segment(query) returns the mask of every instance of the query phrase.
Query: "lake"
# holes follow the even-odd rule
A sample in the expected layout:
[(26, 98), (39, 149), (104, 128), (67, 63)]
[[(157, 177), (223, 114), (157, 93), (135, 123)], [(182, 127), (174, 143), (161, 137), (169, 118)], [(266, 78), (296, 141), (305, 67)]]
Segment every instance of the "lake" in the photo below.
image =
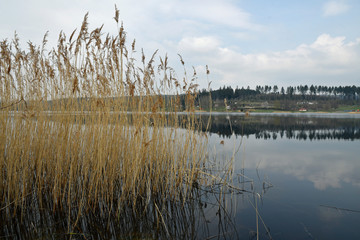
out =
[[(232, 184), (250, 192), (231, 191), (223, 202), (227, 225), (226, 230), (222, 225), (218, 211), (210, 210), (206, 213), (212, 229), (211, 235), (222, 235), (229, 238), (256, 239), (257, 227), (260, 239), (360, 239), (360, 173), (360, 114), (251, 114), (247, 116), (240, 114), (220, 114), (214, 113), (209, 131), (209, 157), (216, 153), (216, 157), (231, 160), (232, 155), (234, 170)], [(202, 119), (206, 122), (208, 115), (204, 115)], [(256, 205), (259, 214), (256, 220)], [(214, 201), (214, 197), (208, 200)]]
[(212, 113), (209, 121), (210, 114), (199, 113), (202, 122), (200, 136), (207, 138), (208, 146), (207, 156), (208, 160), (204, 173), (215, 181), (204, 184), (192, 183), (194, 187), (187, 201), (172, 200), (162, 201), (162, 195), (151, 196), (145, 207), (140, 197), (136, 206), (131, 202), (127, 202), (120, 211), (100, 202), (93, 209), (103, 209), (107, 211), (86, 211), (77, 217), (78, 209), (74, 203), (74, 210), (60, 209), (55, 211), (48, 196), (44, 196), (42, 206), (37, 200), (35, 192), (28, 196), (31, 200), (29, 207), (15, 210), (7, 206), (1, 208), (0, 223), (0, 239), (7, 239), (241, 239), (308, 239), (360, 239), (360, 173), (360, 114), (279, 114), (251, 113), (247, 115), (239, 113)]

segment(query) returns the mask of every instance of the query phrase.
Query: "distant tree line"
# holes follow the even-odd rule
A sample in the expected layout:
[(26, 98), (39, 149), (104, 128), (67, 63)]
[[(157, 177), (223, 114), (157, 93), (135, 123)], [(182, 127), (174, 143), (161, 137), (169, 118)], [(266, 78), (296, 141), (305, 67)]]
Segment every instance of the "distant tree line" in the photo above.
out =
[(198, 98), (211, 95), (212, 100), (223, 99), (241, 99), (274, 100), (278, 100), (286, 98), (300, 100), (298, 99), (308, 100), (312, 100), (321, 98), (332, 97), (336, 97), (342, 99), (359, 99), (360, 93), (360, 87), (355, 85), (351, 86), (327, 86), (315, 85), (307, 86), (309, 85), (290, 86), (285, 88), (283, 87), (279, 88), (277, 85), (271, 86), (267, 85), (263, 86), (258, 85), (255, 89), (250, 89), (250, 87), (244, 88), (245, 87), (240, 88), (236, 87), (234, 90), (231, 86), (223, 86), (216, 90), (211, 90), (209, 91), (205, 89), (199, 91)]

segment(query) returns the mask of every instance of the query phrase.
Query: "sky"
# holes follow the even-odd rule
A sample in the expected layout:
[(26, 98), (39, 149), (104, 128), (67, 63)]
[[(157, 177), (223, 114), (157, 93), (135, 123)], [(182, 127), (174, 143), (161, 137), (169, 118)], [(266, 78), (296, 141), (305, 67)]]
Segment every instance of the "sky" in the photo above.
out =
[[(21, 40), (22, 48), (27, 48), (27, 41), (40, 44), (45, 33), (49, 31), (48, 50), (56, 46), (56, 40), (61, 30), (69, 37), (74, 29), (80, 28), (84, 15), (89, 12), (89, 28), (93, 29), (104, 24), (103, 33), (117, 34), (117, 25), (113, 18), (115, 3), (120, 11), (120, 17), (127, 33), (129, 46), (134, 38), (139, 53), (142, 47), (148, 57), (159, 48), (159, 56), (163, 57), (167, 54), (179, 77), (184, 74), (177, 54), (181, 54), (190, 73), (193, 66), (197, 71), (199, 88), (207, 88), (209, 81), (213, 90), (222, 86), (243, 87), (261, 85), (295, 86), (308, 84), (333, 86), (360, 85), (360, 0), (305, 0), (299, 1), (277, 0), (135, 0), (98, 1), (94, 0), (0, 0), (0, 40), (13, 39), (15, 30)], [(208, 64), (210, 71), (209, 79), (206, 78), (205, 68)]]

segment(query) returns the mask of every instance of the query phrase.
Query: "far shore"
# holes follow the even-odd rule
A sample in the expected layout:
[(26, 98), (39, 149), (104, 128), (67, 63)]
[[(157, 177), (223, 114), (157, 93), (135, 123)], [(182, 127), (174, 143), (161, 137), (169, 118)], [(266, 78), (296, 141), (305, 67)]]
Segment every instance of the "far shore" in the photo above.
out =
[[(360, 112), (354, 111), (292, 111), (270, 110), (264, 110), (266, 111), (259, 110), (255, 110), (243, 112), (239, 111), (230, 111), (232, 110), (226, 111), (218, 111), (215, 110), (210, 112), (223, 113), (246, 113), (250, 114), (253, 113), (284, 113), (288, 114), (297, 113), (302, 113), (306, 114), (306, 113), (325, 114), (360, 114)], [(201, 110), (197, 110), (194, 112), (201, 113), (209, 113), (210, 111)]]

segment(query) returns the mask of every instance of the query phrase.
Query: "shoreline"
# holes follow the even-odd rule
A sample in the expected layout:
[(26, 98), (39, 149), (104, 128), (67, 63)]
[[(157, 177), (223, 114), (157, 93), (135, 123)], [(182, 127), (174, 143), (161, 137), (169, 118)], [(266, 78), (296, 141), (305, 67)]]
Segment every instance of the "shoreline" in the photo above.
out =
[(233, 111), (209, 111), (199, 110), (201, 111), (196, 110), (195, 113), (215, 113), (220, 114), (220, 113), (224, 114), (228, 113), (235, 114), (233, 113), (250, 114), (255, 114), (260, 113), (265, 114), (263, 113), (276, 114), (360, 114), (360, 112), (338, 111), (329, 112), (325, 111), (305, 111), (307, 112), (301, 111), (249, 111), (245, 112)]

